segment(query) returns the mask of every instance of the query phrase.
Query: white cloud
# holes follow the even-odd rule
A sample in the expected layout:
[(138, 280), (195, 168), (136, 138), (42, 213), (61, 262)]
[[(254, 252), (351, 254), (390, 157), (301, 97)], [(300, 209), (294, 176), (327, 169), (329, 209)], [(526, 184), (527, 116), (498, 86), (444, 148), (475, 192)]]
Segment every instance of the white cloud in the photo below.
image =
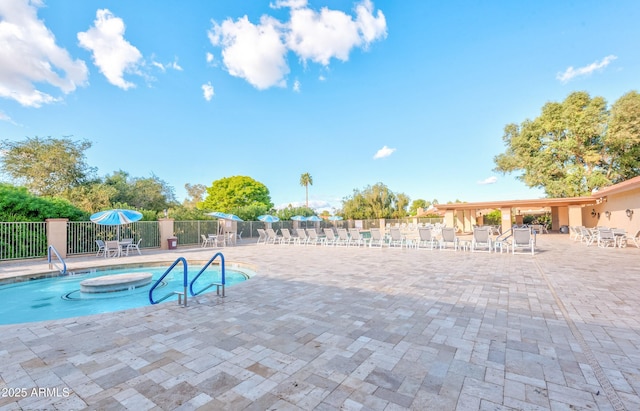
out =
[(5, 121), (14, 125), (17, 125), (8, 115), (1, 111), (0, 112), (0, 121)]
[(477, 182), (480, 186), (481, 185), (493, 184), (497, 182), (497, 177), (493, 176), (492, 176)]
[(210, 82), (206, 83), (208, 84), (203, 84), (201, 87), (203, 91), (203, 95), (206, 101), (211, 101), (214, 95), (214, 89)]
[(222, 47), (222, 61), (231, 75), (243, 78), (260, 90), (275, 86), (285, 86), (286, 77), (290, 70), (286, 60), (287, 53), (292, 50), (304, 63), (311, 61), (327, 67), (333, 58), (343, 61), (347, 61), (352, 50), (356, 47), (367, 48), (373, 41), (386, 37), (386, 18), (379, 9), (375, 14), (371, 0), (363, 0), (355, 6), (355, 18), (341, 11), (326, 8), (316, 11), (308, 7), (306, 0), (278, 0), (270, 6), (274, 8), (290, 7), (290, 20), (283, 23), (270, 16), (262, 16), (258, 25), (249, 22), (247, 15), (235, 21), (228, 19), (219, 24), (214, 21), (208, 36), (213, 46)]
[(284, 78), (290, 71), (285, 58), (286, 48), (280, 36), (281, 25), (277, 20), (264, 15), (258, 25), (251, 23), (246, 15), (236, 21), (228, 19), (219, 24), (213, 21), (213, 27), (208, 33), (211, 43), (215, 46), (223, 46), (222, 57), (224, 65), (232, 76), (243, 78), (258, 89), (265, 89), (274, 86), (286, 86)]
[(299, 80), (295, 80), (293, 86), (293, 91), (297, 92), (301, 92), (301, 84)]
[(38, 89), (35, 84), (51, 86), (66, 94), (73, 92), (76, 88), (87, 84), (88, 71), (85, 62), (81, 60), (73, 60), (65, 49), (58, 47), (55, 43), (55, 37), (37, 16), (37, 9), (41, 2), (21, 0), (1, 0), (0, 8), (0, 97), (11, 99), (26, 107), (38, 107), (61, 99)]
[(617, 59), (617, 56), (613, 55), (609, 55), (604, 58), (600, 61), (594, 62), (586, 66), (578, 68), (577, 69), (571, 66), (566, 69), (564, 73), (558, 73), (555, 77), (563, 83), (566, 83), (575, 78), (581, 76), (587, 76), (598, 70), (602, 69), (606, 67), (613, 61)]
[(270, 3), (270, 7), (275, 9), (284, 8), (291, 8), (293, 9), (306, 7), (308, 3), (307, 0), (276, 0), (276, 2), (274, 3)]
[(206, 61), (208, 64), (212, 64), (214, 61), (214, 55), (212, 53), (208, 52), (206, 54)]
[(167, 69), (172, 69), (178, 71), (183, 71), (183, 69), (178, 63), (176, 58), (173, 62), (167, 63), (165, 64), (152, 60), (151, 64), (159, 69), (163, 72), (166, 72)]
[(380, 149), (379, 149), (373, 157), (373, 159), (377, 159), (384, 158), (389, 156), (394, 152), (397, 150), (394, 148), (390, 148), (385, 145)]
[(125, 73), (139, 74), (140, 66), (144, 64), (141, 53), (124, 38), (125, 26), (122, 19), (114, 16), (108, 9), (101, 9), (96, 12), (96, 19), (93, 26), (87, 32), (78, 32), (77, 37), (81, 46), (93, 53), (93, 61), (110, 83), (125, 90), (136, 85), (123, 79)]

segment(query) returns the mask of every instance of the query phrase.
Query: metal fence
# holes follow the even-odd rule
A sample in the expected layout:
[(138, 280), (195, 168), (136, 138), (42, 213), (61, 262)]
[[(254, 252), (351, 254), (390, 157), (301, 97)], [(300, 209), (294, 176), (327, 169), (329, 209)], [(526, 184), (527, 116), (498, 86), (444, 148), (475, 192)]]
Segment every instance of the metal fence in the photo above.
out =
[[(97, 252), (96, 240), (109, 240), (133, 238), (135, 243), (142, 238), (140, 248), (160, 248), (159, 221), (141, 221), (119, 226), (106, 226), (88, 222), (67, 222), (67, 255), (77, 255)], [(46, 222), (0, 222), (0, 261), (5, 260), (39, 258), (47, 256), (47, 242)], [(271, 226), (275, 231), (285, 228), (292, 230), (296, 228), (315, 228), (319, 231), (325, 228), (360, 228), (366, 230), (380, 226), (380, 220), (354, 220), (309, 222), (281, 221), (271, 224), (258, 221), (237, 222), (237, 231), (242, 239), (258, 238), (257, 229)], [(218, 220), (196, 220), (194, 221), (174, 221), (174, 235), (178, 238), (178, 245), (196, 245), (202, 242), (201, 235), (218, 233)], [(411, 224), (414, 219), (385, 220), (387, 225)], [(419, 218), (419, 224), (442, 222), (442, 219), (429, 219)]]
[(159, 223), (156, 221), (139, 221), (119, 226), (99, 225), (92, 222), (67, 222), (67, 255), (74, 255), (91, 253), (95, 253), (98, 249), (96, 241), (98, 239), (106, 241), (120, 239), (132, 238), (136, 244), (142, 238), (139, 248), (156, 248), (160, 247)]
[(0, 222), (0, 260), (22, 259), (35, 258), (46, 256), (47, 250), (46, 222)]

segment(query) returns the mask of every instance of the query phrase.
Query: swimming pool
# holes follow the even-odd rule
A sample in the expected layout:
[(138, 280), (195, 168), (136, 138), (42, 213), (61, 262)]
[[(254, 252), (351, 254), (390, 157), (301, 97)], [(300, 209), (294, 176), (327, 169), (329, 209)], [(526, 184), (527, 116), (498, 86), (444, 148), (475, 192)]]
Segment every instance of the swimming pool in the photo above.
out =
[[(148, 294), (150, 288), (165, 272), (170, 264), (164, 265), (151, 265), (127, 267), (90, 269), (66, 276), (45, 278), (13, 283), (0, 286), (0, 325), (14, 324), (75, 317), (123, 310), (150, 305)], [(149, 284), (127, 290), (101, 293), (91, 293), (81, 292), (80, 282), (87, 279), (126, 273), (152, 273), (152, 280)], [(173, 291), (183, 291), (183, 267), (177, 267), (167, 275), (156, 289), (154, 295), (161, 297)], [(250, 278), (250, 271), (235, 265), (230, 268), (227, 263), (225, 273), (227, 287)], [(219, 265), (210, 265), (202, 276), (208, 281), (220, 281)], [(189, 282), (198, 273), (204, 264), (188, 265)], [(175, 302), (177, 296), (166, 300)], [(205, 292), (216, 291), (215, 286)]]

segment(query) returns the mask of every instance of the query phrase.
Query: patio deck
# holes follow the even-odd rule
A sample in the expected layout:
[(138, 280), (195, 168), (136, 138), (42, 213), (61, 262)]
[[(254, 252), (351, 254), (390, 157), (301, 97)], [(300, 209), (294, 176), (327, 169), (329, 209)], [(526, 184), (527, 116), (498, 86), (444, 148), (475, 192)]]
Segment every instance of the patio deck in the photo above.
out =
[[(222, 249), (226, 260), (256, 264), (259, 273), (250, 280), (227, 289), (227, 297), (203, 296), (189, 299), (189, 308), (180, 308), (175, 301), (121, 312), (29, 324), (0, 326), (0, 410), (26, 409), (91, 410), (338, 410), (549, 410), (640, 410), (640, 248), (603, 249), (570, 241), (568, 234), (538, 235), (539, 253), (534, 256), (443, 251), (251, 244)], [(120, 258), (117, 262), (174, 261), (178, 256), (205, 261), (219, 249), (179, 249)], [(47, 262), (39, 261), (1, 264), (0, 275), (17, 275), (46, 270)], [(71, 269), (113, 262), (100, 257), (69, 258)]]

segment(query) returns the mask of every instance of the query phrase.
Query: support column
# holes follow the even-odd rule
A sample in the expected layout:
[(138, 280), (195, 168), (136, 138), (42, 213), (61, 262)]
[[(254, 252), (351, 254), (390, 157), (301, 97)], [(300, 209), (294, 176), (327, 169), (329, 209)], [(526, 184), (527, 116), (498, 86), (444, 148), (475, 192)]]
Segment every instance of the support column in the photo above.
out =
[(61, 258), (67, 258), (67, 224), (69, 220), (65, 218), (56, 218), (54, 219), (45, 219), (46, 225), (47, 247), (52, 246), (56, 249)]
[(168, 250), (168, 240), (170, 237), (174, 237), (174, 219), (170, 218), (159, 218), (159, 224), (160, 246), (161, 250)]
[(502, 214), (501, 221), (501, 231), (502, 233), (506, 233), (507, 231), (511, 230), (512, 226), (512, 221), (511, 208), (501, 208), (501, 216)]

